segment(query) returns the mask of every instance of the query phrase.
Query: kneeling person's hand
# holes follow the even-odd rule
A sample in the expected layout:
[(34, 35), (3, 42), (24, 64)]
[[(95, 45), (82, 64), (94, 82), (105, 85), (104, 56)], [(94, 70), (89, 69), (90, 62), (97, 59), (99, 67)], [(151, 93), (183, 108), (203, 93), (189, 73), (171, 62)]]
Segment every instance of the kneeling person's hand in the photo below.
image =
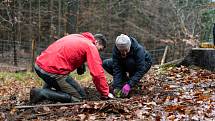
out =
[(114, 99), (115, 98), (112, 93), (109, 93), (108, 96), (101, 96), (101, 99), (104, 100)]
[(122, 93), (124, 96), (128, 96), (129, 92), (130, 92), (131, 88), (129, 84), (125, 84), (122, 89)]
[(77, 71), (78, 75), (81, 75), (85, 73), (86, 72), (86, 68), (84, 64), (81, 65), (81, 66), (77, 68)]

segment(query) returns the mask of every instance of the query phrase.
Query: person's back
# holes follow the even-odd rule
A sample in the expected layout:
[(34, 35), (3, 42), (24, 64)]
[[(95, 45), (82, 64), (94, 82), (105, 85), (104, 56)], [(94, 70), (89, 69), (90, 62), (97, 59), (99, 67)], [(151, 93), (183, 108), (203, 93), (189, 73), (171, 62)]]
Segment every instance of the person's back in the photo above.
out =
[(86, 33), (82, 35), (80, 34), (72, 34), (64, 37), (60, 39), (52, 44), (37, 58), (36, 63), (36, 64), (42, 68), (46, 71), (50, 73), (57, 74), (67, 74), (72, 71), (73, 71), (82, 64), (86, 61), (86, 54), (90, 46), (93, 48), (97, 48), (92, 44), (96, 41), (94, 39), (89, 36), (85, 36), (89, 34), (87, 33)]

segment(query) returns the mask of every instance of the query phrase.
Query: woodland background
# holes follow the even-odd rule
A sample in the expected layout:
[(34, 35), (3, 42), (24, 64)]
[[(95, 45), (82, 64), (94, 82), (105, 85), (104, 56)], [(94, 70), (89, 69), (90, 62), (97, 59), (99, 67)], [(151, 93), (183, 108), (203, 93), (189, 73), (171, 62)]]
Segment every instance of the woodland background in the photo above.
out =
[(114, 44), (115, 39), (119, 34), (124, 33), (136, 37), (141, 44), (152, 54), (154, 60), (154, 64), (159, 64), (163, 55), (166, 44), (169, 48), (166, 62), (171, 61), (183, 57), (190, 48), (198, 46), (198, 43), (204, 41), (211, 41), (212, 37), (212, 28), (215, 21), (215, 15), (214, 2), (211, 0), (0, 0), (0, 62), (5, 64), (26, 67), (30, 68), (36, 56), (50, 44), (56, 40), (68, 34), (77, 33), (88, 31), (94, 33), (102, 33), (108, 37), (108, 47), (102, 55), (106, 57), (110, 57), (112, 47)]
[[(28, 120), (47, 121), (54, 120), (58, 121), (73, 120), (105, 121), (110, 120), (116, 121), (120, 120), (169, 121), (206, 121), (214, 121), (215, 117), (215, 72), (203, 69), (193, 65), (188, 67), (182, 66), (179, 67), (172, 63), (168, 63), (161, 65), (156, 65), (161, 63), (165, 48), (168, 47), (168, 49), (165, 63), (184, 57), (191, 48), (198, 47), (201, 42), (212, 42), (212, 31), (215, 21), (215, 0), (0, 0), (0, 120)], [(119, 34), (124, 33), (136, 37), (141, 44), (152, 54), (154, 64), (151, 68), (140, 81), (140, 85), (131, 92), (132, 97), (127, 99), (119, 99), (115, 100), (101, 101), (92, 80), (88, 68), (85, 74), (79, 76), (75, 71), (71, 73), (71, 77), (79, 81), (82, 86), (86, 89), (88, 99), (77, 104), (66, 104), (49, 102), (45, 101), (33, 106), (29, 101), (30, 89), (42, 86), (42, 80), (34, 73), (27, 71), (25, 69), (31, 69), (36, 56), (42, 52), (48, 45), (60, 38), (68, 34), (85, 32), (102, 33), (108, 37), (108, 48), (100, 55), (106, 58), (111, 57), (111, 49), (114, 44), (115, 39)], [(106, 74), (109, 86), (112, 80), (112, 76)], [(201, 58), (205, 58), (201, 54)], [(25, 70), (23, 73), (19, 71)]]

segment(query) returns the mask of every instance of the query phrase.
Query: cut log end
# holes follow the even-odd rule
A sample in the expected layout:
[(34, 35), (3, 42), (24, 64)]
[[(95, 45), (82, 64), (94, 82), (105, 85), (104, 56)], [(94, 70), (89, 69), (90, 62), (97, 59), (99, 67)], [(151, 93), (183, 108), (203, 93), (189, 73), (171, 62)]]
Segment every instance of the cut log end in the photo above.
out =
[(183, 60), (182, 62), (177, 65), (181, 65), (188, 66), (193, 65), (201, 67), (205, 69), (207, 69), (211, 71), (215, 71), (215, 49), (211, 48), (192, 48), (188, 54)]

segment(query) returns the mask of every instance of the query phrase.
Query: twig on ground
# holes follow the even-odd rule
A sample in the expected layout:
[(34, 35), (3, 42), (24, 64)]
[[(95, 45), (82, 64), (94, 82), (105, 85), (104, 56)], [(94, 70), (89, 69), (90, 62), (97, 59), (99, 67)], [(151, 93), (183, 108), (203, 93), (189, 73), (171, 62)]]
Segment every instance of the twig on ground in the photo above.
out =
[(52, 107), (65, 106), (80, 105), (81, 105), (92, 102), (105, 103), (109, 103), (121, 101), (126, 101), (130, 99), (113, 99), (115, 100), (111, 100), (99, 101), (86, 101), (82, 102), (70, 103), (65, 103), (51, 104), (37, 105), (31, 105), (17, 106), (13, 107), (16, 109), (25, 109), (32, 108), (47, 107)]

